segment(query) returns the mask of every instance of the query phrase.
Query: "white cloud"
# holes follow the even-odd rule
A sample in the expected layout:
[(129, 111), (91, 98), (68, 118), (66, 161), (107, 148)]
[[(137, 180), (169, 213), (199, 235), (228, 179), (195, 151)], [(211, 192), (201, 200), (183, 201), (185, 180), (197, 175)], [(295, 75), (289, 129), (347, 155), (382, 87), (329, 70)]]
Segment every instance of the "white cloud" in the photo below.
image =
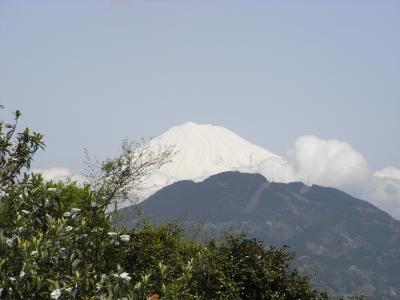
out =
[(392, 177), (386, 177), (375, 175), (379, 172), (377, 172), (371, 177), (370, 184), (365, 187), (365, 190), (360, 193), (360, 197), (370, 202), (400, 220), (400, 180)]
[(382, 209), (386, 211), (393, 216), (400, 219), (400, 169), (398, 168), (388, 166), (381, 170), (376, 171), (371, 177), (370, 183), (364, 192), (363, 197), (370, 202)]
[(384, 178), (388, 178), (400, 180), (400, 169), (393, 167), (387, 167), (374, 173), (375, 176), (377, 177)]
[(278, 182), (286, 182), (284, 183), (295, 181), (297, 180), (295, 174), (293, 165), (287, 161), (281, 158), (277, 158), (273, 157), (262, 161), (258, 166), (257, 172), (265, 176), (268, 180)]
[(358, 184), (364, 182), (368, 177), (369, 172), (367, 163), (363, 156), (352, 148), (348, 143), (336, 140), (324, 140), (314, 136), (304, 136), (297, 139), (294, 149), (291, 151), (295, 164), (294, 166), (297, 177), (308, 183), (315, 183), (323, 185), (336, 186), (344, 186)]
[(80, 175), (74, 174), (73, 175), (72, 171), (67, 168), (63, 167), (51, 167), (53, 168), (41, 169), (33, 169), (32, 168), (31, 173), (41, 173), (44, 179), (44, 180), (48, 181), (52, 180), (53, 181), (62, 181), (68, 178), (72, 179), (74, 181), (78, 181), (76, 182), (81, 183), (84, 181), (84, 177)]
[(362, 183), (368, 178), (369, 174), (367, 163), (363, 156), (352, 148), (348, 143), (336, 140), (324, 140), (315, 136), (307, 135), (297, 139), (293, 149), (288, 150), (289, 156), (288, 160), (285, 160), (277, 158), (264, 160), (259, 167), (259, 172), (271, 180), (286, 182), (299, 180), (309, 184), (316, 184), (340, 187)]
[(326, 140), (310, 135), (306, 135), (297, 139), (293, 148), (288, 151), (288, 155), (286, 159), (278, 158), (272, 158), (262, 161), (259, 165), (257, 171), (272, 181), (283, 182), (301, 181), (310, 184), (315, 184), (339, 188), (354, 195), (355, 196), (367, 200), (373, 204), (400, 220), (400, 168), (388, 167), (374, 172), (370, 170), (364, 157), (349, 144), (345, 142), (337, 140)]

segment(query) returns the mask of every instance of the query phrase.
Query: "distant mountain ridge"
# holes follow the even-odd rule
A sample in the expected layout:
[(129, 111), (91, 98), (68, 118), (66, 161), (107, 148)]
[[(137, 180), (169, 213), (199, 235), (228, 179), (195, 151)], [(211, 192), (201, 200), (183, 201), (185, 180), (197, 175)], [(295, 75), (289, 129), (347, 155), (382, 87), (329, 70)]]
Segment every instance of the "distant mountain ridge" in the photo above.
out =
[[(233, 172), (224, 172), (210, 177), (201, 182), (195, 182), (187, 180), (174, 183), (157, 192), (142, 203), (143, 212), (158, 222), (182, 217), (186, 224), (203, 223), (203, 229), (211, 235), (217, 235), (225, 230), (236, 229), (244, 229), (250, 237), (261, 239), (268, 245), (280, 246), (287, 244), (297, 253), (296, 263), (299, 269), (315, 276), (315, 282), (329, 287), (337, 294), (363, 293), (369, 299), (400, 299), (400, 222), (394, 219), (368, 202), (355, 198), (339, 190), (315, 185), (308, 186), (298, 182), (289, 184), (269, 182), (262, 175)], [(121, 210), (122, 220), (121, 225), (130, 227), (134, 222), (130, 208)]]

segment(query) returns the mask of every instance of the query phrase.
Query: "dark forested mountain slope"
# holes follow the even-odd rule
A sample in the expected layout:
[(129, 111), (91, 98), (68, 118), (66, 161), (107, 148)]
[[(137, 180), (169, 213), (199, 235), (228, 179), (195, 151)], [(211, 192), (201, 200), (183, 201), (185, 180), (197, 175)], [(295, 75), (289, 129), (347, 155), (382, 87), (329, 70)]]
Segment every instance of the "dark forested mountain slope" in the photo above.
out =
[[(361, 293), (372, 299), (400, 299), (400, 222), (366, 201), (355, 198), (339, 190), (315, 185), (310, 187), (300, 183), (278, 183), (268, 182), (262, 175), (233, 172), (225, 172), (210, 177), (202, 182), (180, 181), (162, 189), (140, 204), (144, 212), (157, 222), (174, 219), (179, 219), (186, 224), (202, 223), (204, 231), (213, 236), (227, 230), (243, 229), (249, 237), (254, 237), (263, 240), (266, 245), (282, 246), (287, 244), (297, 254), (296, 263), (299, 269), (314, 276), (314, 282), (327, 286), (337, 294)], [(130, 207), (121, 210), (123, 226), (132, 226), (135, 221)]]

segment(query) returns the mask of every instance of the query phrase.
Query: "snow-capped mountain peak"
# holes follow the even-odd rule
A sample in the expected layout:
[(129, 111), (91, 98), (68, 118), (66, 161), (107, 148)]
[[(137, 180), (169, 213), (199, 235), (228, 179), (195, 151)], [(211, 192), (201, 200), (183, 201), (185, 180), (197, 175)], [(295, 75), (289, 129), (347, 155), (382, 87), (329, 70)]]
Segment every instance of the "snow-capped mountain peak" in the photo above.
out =
[(192, 122), (188, 122), (178, 126), (173, 127), (151, 141), (152, 147), (158, 147), (161, 145), (174, 145), (177, 152), (172, 159), (171, 163), (165, 165), (150, 178), (150, 183), (160, 186), (184, 179), (200, 180), (214, 174), (226, 171), (235, 170), (251, 171), (255, 169), (261, 161), (273, 157), (280, 158), (278, 156), (269, 151), (251, 143), (242, 138), (233, 132), (223, 127), (207, 124), (199, 124)]

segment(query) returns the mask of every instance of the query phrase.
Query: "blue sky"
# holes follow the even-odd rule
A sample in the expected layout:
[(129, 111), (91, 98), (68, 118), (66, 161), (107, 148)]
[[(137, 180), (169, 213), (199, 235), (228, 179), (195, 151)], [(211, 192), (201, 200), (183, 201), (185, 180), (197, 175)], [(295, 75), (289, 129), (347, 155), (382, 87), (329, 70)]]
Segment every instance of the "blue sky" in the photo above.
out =
[(159, 135), (172, 126), (188, 121), (217, 124), (229, 128), (243, 137), (278, 154), (284, 154), (299, 136), (313, 134), (324, 139), (336, 139), (348, 142), (365, 157), (372, 169), (379, 169), (388, 166), (400, 167), (400, 33), (400, 1), (115, 1), (31, 1), (1, 0), (0, 5), (0, 102), (8, 108), (2, 115), (19, 107), (25, 115), (23, 123), (46, 134), (47, 150), (38, 157), (36, 167), (66, 166), (78, 173), (82, 166), (84, 147), (101, 157), (113, 157), (123, 137), (134, 139)]

